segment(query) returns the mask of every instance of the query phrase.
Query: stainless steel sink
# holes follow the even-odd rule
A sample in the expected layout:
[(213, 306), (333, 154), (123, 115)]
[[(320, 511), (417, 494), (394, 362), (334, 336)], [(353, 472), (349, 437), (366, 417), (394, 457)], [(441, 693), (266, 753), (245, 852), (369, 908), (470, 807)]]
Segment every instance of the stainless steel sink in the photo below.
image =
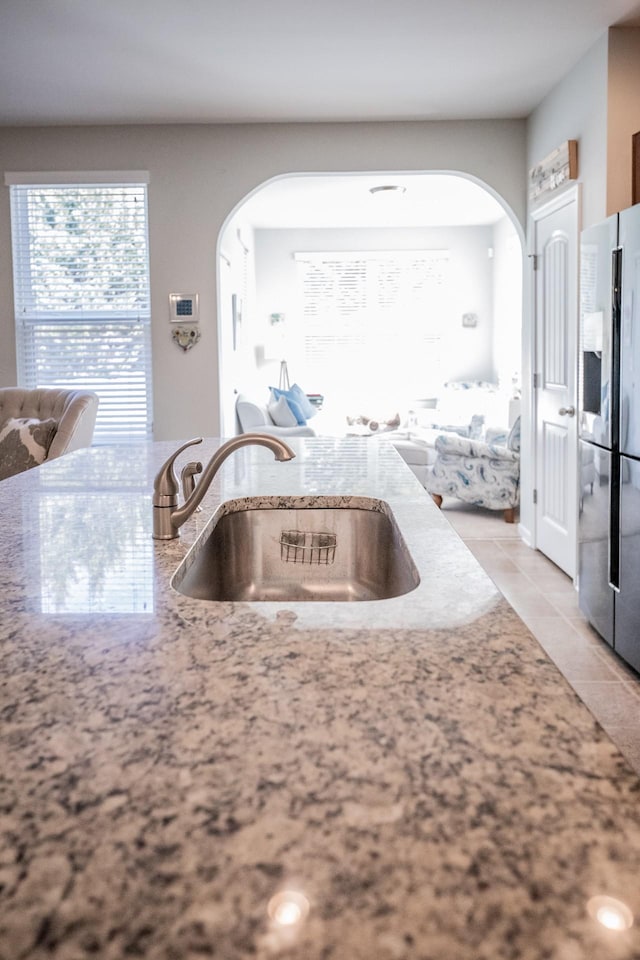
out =
[(249, 500), (233, 501), (223, 507), (220, 515), (200, 537), (174, 574), (172, 585), (178, 592), (193, 598), (215, 601), (358, 601), (387, 599), (405, 594), (417, 587), (420, 579), (390, 508), (385, 502), (371, 498), (357, 497), (357, 506), (335, 506), (335, 498), (313, 497), (313, 506), (306, 506), (303, 498), (269, 498), (265, 505)]

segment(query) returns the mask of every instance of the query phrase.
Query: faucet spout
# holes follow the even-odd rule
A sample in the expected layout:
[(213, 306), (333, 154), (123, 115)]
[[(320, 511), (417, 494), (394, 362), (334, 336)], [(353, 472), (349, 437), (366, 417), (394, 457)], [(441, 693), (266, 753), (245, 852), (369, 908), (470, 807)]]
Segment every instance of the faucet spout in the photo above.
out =
[(219, 469), (228, 456), (241, 447), (252, 445), (266, 446), (278, 461), (287, 461), (294, 458), (295, 454), (285, 442), (269, 434), (254, 434), (248, 433), (229, 439), (214, 453), (204, 470), (200, 480), (186, 500), (182, 507), (178, 507), (177, 491), (178, 484), (173, 468), (173, 464), (178, 454), (192, 444), (201, 442), (202, 438), (195, 439), (180, 447), (163, 465), (155, 478), (153, 502), (153, 538), (165, 540), (178, 537), (180, 528), (197, 509)]

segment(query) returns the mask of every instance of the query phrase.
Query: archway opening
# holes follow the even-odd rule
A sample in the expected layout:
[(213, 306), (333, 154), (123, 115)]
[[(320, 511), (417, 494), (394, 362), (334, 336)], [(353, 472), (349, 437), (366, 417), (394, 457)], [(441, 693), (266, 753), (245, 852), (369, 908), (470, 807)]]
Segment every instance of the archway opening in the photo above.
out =
[(522, 324), (522, 234), (510, 210), (487, 186), (457, 172), (385, 173), (286, 175), (263, 184), (241, 202), (228, 217), (219, 237), (219, 342), (222, 433), (236, 433), (235, 395), (248, 392), (266, 404), (270, 387), (282, 384), (284, 372), (307, 392), (323, 395), (334, 433), (351, 417), (409, 418), (419, 409), (442, 405), (444, 383), (493, 384), (492, 399), (483, 416), (493, 425), (508, 426), (520, 388)]

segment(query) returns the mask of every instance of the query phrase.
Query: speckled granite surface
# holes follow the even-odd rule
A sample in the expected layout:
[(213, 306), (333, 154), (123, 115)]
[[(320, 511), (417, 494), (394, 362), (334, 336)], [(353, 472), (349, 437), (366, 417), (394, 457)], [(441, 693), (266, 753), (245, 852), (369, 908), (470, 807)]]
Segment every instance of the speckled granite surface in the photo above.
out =
[[(640, 801), (638, 780), (391, 448), (362, 441), (298, 440), (296, 461), (277, 465), (265, 449), (244, 450), (230, 458), (179, 542), (151, 542), (151, 477), (174, 444), (124, 451), (84, 450), (0, 484), (0, 835), (0, 959), (145, 957), (160, 960), (292, 957), (298, 960), (614, 960), (640, 957), (638, 924), (622, 932), (607, 930), (592, 918), (586, 905), (596, 894), (617, 897), (640, 916)], [(219, 503), (234, 497), (298, 494), (383, 497), (393, 510), (422, 579), (419, 588), (394, 600), (347, 604), (210, 604), (180, 596), (167, 586), (175, 569)], [(274, 899), (285, 891), (295, 892), (283, 909)], [(202, 460), (218, 442), (207, 441)]]

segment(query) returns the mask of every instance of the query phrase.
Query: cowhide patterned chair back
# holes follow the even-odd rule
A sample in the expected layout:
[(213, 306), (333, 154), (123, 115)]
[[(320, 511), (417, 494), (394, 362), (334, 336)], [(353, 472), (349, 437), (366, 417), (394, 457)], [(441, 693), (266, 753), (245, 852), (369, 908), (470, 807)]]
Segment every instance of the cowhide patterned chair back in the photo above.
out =
[(0, 388), (0, 480), (36, 466), (47, 460), (52, 460), (76, 449), (91, 446), (99, 402), (97, 394), (91, 391), (48, 388), (29, 390), (16, 387)]

